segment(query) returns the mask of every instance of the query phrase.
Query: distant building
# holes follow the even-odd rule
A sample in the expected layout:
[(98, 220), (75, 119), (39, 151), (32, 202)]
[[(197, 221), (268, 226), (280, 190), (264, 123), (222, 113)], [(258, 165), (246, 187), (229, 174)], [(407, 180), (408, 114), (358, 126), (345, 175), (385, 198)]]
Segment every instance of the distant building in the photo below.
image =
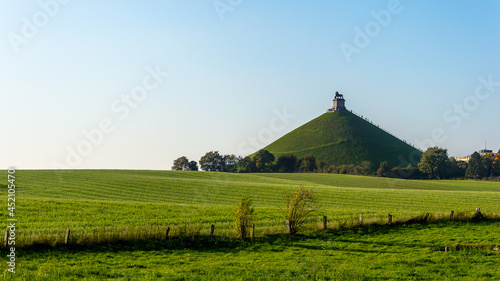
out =
[[(471, 155), (468, 155), (464, 157), (457, 157), (456, 160), (459, 161), (463, 161), (467, 163), (468, 163), (471, 157)], [(493, 151), (485, 148), (486, 149), (480, 150), (477, 152), (481, 155), (479, 156), (483, 156), (489, 153), (493, 153)]]
[(335, 97), (333, 101), (334, 103), (333, 108), (330, 108), (326, 111), (329, 112), (343, 112), (348, 111), (345, 106), (345, 100), (343, 97), (343, 95), (338, 93), (338, 90), (335, 94)]
[(471, 157), (469, 154), (468, 156), (464, 157), (457, 157), (456, 160), (458, 161), (462, 161), (468, 163)]
[(482, 156), (489, 153), (491, 153), (494, 151), (485, 148), (485, 149), (479, 151), (479, 154)]

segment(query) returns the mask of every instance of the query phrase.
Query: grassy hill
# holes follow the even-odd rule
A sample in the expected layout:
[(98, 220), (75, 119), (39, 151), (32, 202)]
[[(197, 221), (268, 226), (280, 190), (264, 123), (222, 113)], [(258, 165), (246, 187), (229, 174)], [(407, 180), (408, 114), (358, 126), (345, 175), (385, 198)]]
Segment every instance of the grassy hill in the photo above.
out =
[[(350, 112), (331, 112), (322, 115), (289, 133), (271, 144), (264, 148), (272, 153), (277, 157), (288, 153), (293, 154), (299, 157), (306, 154), (313, 154), (317, 160), (323, 160), (325, 163), (337, 165), (344, 164), (359, 164), (363, 161), (370, 161), (376, 168), (382, 161), (387, 161), (391, 167), (400, 165), (402, 162), (405, 167), (409, 162), (410, 156), (415, 156), (417, 162), (421, 156), (421, 152), (404, 142), (382, 130), (378, 127)], [(406, 161), (401, 162), (400, 157)]]

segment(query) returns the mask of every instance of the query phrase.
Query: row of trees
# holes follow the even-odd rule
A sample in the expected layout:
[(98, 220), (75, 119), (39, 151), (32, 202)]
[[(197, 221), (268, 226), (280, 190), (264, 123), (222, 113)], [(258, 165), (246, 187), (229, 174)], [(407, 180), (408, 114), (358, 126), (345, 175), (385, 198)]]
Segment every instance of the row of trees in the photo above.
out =
[(172, 170), (177, 171), (198, 171), (198, 163), (195, 162), (197, 161), (189, 161), (185, 155), (174, 160), (174, 165), (172, 166)]
[(234, 155), (222, 155), (217, 151), (212, 151), (205, 154), (200, 160), (200, 165), (201, 169), (205, 171), (222, 172), (236, 172), (236, 165), (242, 158)]
[[(261, 172), (281, 172), (285, 173), (302, 172), (315, 172), (319, 169), (315, 159), (311, 154), (298, 158), (293, 155), (289, 154), (276, 158), (273, 154), (266, 150), (260, 150), (252, 157), (244, 157), (232, 155), (222, 155), (217, 151), (211, 151), (206, 153), (199, 161), (200, 168), (204, 171), (221, 172), (236, 172), (240, 173)], [(195, 161), (189, 161), (184, 155), (175, 160), (171, 170), (179, 170), (198, 171), (198, 166)], [(323, 168), (324, 164), (320, 161), (319, 166)]]
[[(406, 167), (390, 167), (386, 161), (380, 163), (379, 167), (374, 169), (371, 162), (365, 161), (358, 165), (346, 164), (337, 166), (333, 165), (328, 165), (322, 161), (317, 161), (313, 155), (308, 154), (299, 158), (291, 154), (282, 155), (277, 158), (267, 150), (261, 150), (251, 157), (244, 157), (232, 155), (222, 155), (217, 151), (207, 152), (199, 161), (201, 169), (205, 171), (222, 172), (252, 173), (259, 172), (265, 173), (270, 172), (286, 173), (303, 172), (335, 173), (344, 174), (369, 175), (376, 174), (380, 176), (420, 179), (428, 178), (433, 179), (460, 178), (471, 178), (478, 179), (488, 177), (500, 177), (500, 149), (498, 154), (489, 153), (482, 156), (476, 151), (472, 154), (468, 163), (449, 157), (447, 149), (436, 147), (430, 147), (423, 153), (420, 163), (416, 166), (410, 164)], [(184, 156), (175, 160), (171, 170), (183, 170), (198, 171), (198, 163), (189, 160)]]
[[(238, 157), (234, 155), (222, 155), (217, 151), (212, 151), (207, 153), (199, 160), (199, 165), (203, 171), (222, 172), (236, 172), (236, 164), (242, 160), (242, 157)], [(176, 159), (173, 164), (172, 169), (173, 170), (194, 171), (198, 171), (198, 163), (195, 161), (189, 161), (187, 157), (183, 156)]]
[(423, 153), (422, 158), (418, 166), (419, 170), (431, 179), (460, 178), (464, 177), (468, 178), (479, 179), (487, 177), (495, 177), (500, 176), (500, 149), (497, 154), (489, 153), (482, 156), (477, 152), (474, 152), (467, 163), (463, 161), (458, 161), (452, 157), (448, 157), (447, 149), (436, 147), (430, 147)]
[(196, 161), (189, 161), (187, 157), (183, 156), (175, 160), (174, 161), (172, 168), (172, 170), (191, 171), (198, 171), (198, 165)]
[(236, 165), (237, 172), (243, 173), (252, 172), (277, 172), (282, 173), (305, 172), (315, 172), (317, 169), (316, 159), (311, 154), (305, 155), (299, 158), (290, 154), (279, 156), (277, 159), (273, 154), (266, 150), (259, 150), (252, 158), (247, 156), (240, 161)]
[(291, 154), (282, 155), (277, 158), (267, 150), (260, 150), (252, 157), (238, 157), (234, 155), (221, 155), (216, 151), (208, 152), (200, 161), (201, 169), (205, 171), (233, 172), (242, 173), (265, 173), (269, 172), (284, 173), (289, 173), (300, 172), (304, 173), (311, 172), (330, 173), (353, 174), (367, 175), (372, 174), (372, 166), (370, 162), (366, 161), (359, 165), (339, 165), (341, 166), (328, 165), (321, 161), (317, 161), (313, 155), (309, 154), (303, 156), (299, 158)]
[[(469, 166), (468, 168), (469, 174), (465, 173), (467, 177), (479, 177), (477, 178), (486, 177), (493, 177), (500, 176), (500, 149), (497, 154), (489, 153), (482, 156), (478, 157), (480, 155), (476, 152), (471, 155), (471, 159), (469, 160)], [(472, 159), (472, 168), (471, 165), (471, 161)]]

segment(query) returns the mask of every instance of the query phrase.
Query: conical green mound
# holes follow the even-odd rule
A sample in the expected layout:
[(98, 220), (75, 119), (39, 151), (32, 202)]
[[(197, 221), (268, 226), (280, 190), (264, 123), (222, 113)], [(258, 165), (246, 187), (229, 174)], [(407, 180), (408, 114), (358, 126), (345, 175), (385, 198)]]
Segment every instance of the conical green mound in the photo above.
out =
[(291, 132), (264, 148), (272, 153), (277, 157), (289, 153), (299, 157), (307, 154), (311, 154), (319, 161), (323, 161), (328, 164), (338, 165), (345, 164), (359, 164), (364, 161), (369, 161), (377, 167), (382, 162), (386, 160), (391, 167), (401, 165), (406, 166), (409, 162), (410, 157), (418, 161), (421, 155), (420, 151), (395, 137), (376, 126), (350, 112), (330, 112), (324, 114)]

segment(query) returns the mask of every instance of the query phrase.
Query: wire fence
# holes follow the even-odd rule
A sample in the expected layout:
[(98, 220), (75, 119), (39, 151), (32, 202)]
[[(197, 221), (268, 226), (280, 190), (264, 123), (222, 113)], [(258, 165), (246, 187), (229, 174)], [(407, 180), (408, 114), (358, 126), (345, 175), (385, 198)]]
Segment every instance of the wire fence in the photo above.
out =
[(363, 117), (363, 115), (358, 114), (355, 112), (351, 110), (350, 111), (351, 113), (364, 120), (370, 123), (388, 134), (404, 143), (409, 145), (418, 150), (422, 152), (424, 152), (423, 150), (417, 147), (411, 143), (407, 142), (407, 141), (396, 136), (389, 131), (370, 120), (366, 117)]

